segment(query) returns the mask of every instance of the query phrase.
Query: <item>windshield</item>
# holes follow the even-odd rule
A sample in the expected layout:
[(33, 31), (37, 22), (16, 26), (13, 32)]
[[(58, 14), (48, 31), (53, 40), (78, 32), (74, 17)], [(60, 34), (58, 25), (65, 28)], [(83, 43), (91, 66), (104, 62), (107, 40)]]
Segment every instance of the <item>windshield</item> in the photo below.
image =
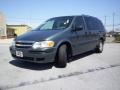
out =
[(67, 17), (58, 17), (50, 19), (36, 29), (41, 30), (56, 30), (59, 29), (57, 30), (61, 29), (65, 29), (69, 27), (72, 21), (73, 17), (71, 16)]

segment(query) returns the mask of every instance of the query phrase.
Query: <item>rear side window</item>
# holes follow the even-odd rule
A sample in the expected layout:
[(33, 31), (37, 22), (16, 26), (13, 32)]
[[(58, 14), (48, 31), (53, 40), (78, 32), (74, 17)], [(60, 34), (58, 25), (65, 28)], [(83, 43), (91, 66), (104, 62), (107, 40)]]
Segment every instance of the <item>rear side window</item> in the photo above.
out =
[(93, 17), (85, 17), (85, 19), (87, 26), (88, 30), (103, 30), (104, 28), (100, 20), (97, 19)]
[(83, 26), (83, 28), (85, 28), (83, 18), (82, 16), (78, 16), (77, 18), (76, 16), (75, 22), (75, 26)]

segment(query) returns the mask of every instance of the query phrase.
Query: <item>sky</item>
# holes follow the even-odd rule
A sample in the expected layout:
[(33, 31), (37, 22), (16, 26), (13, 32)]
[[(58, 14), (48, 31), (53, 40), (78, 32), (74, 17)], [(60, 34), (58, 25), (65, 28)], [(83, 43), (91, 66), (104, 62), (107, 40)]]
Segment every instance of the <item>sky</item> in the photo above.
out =
[(60, 16), (73, 15), (80, 15), (82, 14), (94, 16), (99, 18), (104, 24), (105, 22), (105, 15), (106, 17), (106, 26), (112, 25), (113, 21), (112, 23), (113, 17), (113, 13), (115, 13), (115, 25), (120, 24), (120, 0), (0, 0), (0, 12), (4, 13), (5, 17), (6, 15), (6, 20), (7, 24), (27, 24), (34, 28), (35, 27), (39, 25), (46, 20), (52, 17)]

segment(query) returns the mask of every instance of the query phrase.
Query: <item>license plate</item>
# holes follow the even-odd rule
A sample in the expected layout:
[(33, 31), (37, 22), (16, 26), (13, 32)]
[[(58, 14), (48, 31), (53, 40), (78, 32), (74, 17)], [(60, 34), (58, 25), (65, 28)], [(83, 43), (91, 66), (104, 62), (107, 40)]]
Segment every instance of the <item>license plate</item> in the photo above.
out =
[(21, 57), (23, 57), (23, 52), (21, 51), (16, 51), (16, 56)]

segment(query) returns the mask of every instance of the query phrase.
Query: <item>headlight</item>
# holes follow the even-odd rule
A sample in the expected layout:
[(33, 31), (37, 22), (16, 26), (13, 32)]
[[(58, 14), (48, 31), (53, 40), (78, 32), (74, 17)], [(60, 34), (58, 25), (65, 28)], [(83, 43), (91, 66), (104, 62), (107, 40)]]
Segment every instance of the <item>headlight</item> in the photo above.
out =
[(46, 48), (53, 47), (54, 46), (54, 42), (52, 41), (44, 41), (40, 42), (35, 42), (32, 47), (33, 49), (42, 48)]

